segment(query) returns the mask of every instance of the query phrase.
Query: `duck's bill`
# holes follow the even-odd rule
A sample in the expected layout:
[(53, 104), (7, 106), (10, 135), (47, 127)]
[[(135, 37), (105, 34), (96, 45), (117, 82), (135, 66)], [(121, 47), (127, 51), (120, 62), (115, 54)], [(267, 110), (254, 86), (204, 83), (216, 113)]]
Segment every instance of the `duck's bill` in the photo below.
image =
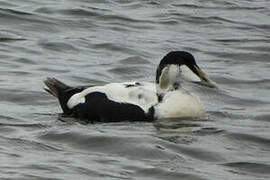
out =
[(197, 82), (194, 83), (198, 83), (198, 84), (212, 88), (214, 88), (218, 89), (218, 87), (217, 83), (216, 83), (210, 79), (208, 75), (201, 70), (198, 66), (194, 66), (196, 70), (198, 73), (199, 77), (201, 81)]

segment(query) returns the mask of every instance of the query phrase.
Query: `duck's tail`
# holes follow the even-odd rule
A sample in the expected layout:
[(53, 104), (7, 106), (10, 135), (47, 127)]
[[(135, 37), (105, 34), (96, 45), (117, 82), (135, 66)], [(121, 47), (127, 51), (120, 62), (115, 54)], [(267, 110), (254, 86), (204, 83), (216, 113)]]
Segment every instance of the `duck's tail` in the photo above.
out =
[(70, 88), (71, 87), (67, 85), (54, 78), (51, 78), (47, 77), (43, 80), (44, 84), (49, 88), (44, 88), (44, 90), (45, 90), (49, 93), (57, 98), (59, 98), (59, 97), (61, 93), (62, 92)]
[(43, 81), (47, 88), (44, 88), (45, 90), (46, 91), (57, 98), (59, 102), (64, 113), (68, 115), (72, 113), (72, 110), (68, 108), (67, 103), (71, 96), (82, 91), (84, 89), (80, 87), (72, 87), (65, 84), (54, 78), (50, 78), (48, 77), (43, 80)]

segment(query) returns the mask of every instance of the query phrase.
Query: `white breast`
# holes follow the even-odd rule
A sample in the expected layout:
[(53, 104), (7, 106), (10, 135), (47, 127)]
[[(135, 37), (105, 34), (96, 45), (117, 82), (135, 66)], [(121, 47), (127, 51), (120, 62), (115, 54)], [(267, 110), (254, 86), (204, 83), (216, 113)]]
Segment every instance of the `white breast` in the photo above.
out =
[(203, 105), (200, 100), (195, 94), (187, 92), (188, 91), (182, 90), (179, 90), (175, 91), (167, 92), (163, 98), (163, 101), (155, 106), (155, 118), (159, 119), (166, 118), (170, 118), (189, 117), (202, 117), (205, 115), (205, 111)]

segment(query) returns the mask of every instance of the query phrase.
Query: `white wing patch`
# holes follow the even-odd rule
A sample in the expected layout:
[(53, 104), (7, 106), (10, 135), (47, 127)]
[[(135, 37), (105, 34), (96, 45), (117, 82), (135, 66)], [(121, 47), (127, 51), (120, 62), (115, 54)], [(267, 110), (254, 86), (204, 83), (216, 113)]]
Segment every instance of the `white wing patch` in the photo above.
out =
[(85, 97), (80, 93), (76, 93), (78, 94), (74, 94), (68, 101), (67, 104), (68, 108), (72, 109), (72, 108), (81, 103), (84, 103), (85, 101)]
[[(71, 109), (77, 105), (85, 102), (85, 96), (91, 93), (96, 92), (100, 92), (106, 94), (106, 95), (110, 100), (121, 103), (128, 103), (140, 106), (146, 113), (150, 107), (156, 104), (157, 104), (156, 89), (155, 84), (153, 83), (148, 83), (148, 82), (136, 84), (136, 82), (126, 82), (124, 83), (112, 83), (102, 86), (91, 87), (86, 89), (81, 92), (74, 95), (68, 100), (67, 106)], [(128, 88), (127, 85), (131, 85)]]

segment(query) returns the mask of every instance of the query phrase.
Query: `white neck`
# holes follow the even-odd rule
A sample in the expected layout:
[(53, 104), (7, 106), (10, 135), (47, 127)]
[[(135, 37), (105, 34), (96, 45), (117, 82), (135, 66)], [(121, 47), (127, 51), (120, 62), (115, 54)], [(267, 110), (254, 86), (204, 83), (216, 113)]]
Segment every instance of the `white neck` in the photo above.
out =
[(166, 93), (167, 92), (176, 90), (181, 87), (182, 82), (187, 81), (198, 82), (201, 80), (200, 79), (195, 73), (191, 71), (189, 67), (185, 65), (180, 65), (182, 66), (172, 64), (163, 68), (163, 69), (159, 78), (159, 82), (160, 83), (156, 84), (156, 90), (158, 95), (162, 95)]

